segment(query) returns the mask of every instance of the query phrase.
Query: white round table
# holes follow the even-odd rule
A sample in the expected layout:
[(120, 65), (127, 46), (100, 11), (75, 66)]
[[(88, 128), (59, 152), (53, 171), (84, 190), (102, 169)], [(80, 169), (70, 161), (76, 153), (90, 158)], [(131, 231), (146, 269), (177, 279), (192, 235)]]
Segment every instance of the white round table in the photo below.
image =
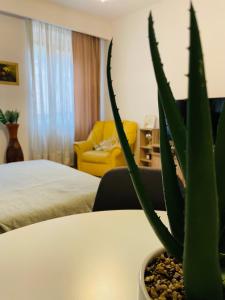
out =
[[(137, 300), (139, 269), (144, 259), (152, 250), (156, 250), (161, 244), (158, 240), (141, 210), (133, 211), (113, 211), (82, 214), (59, 218), (28, 226), (0, 235), (0, 298), (6, 300)], [(160, 212), (161, 219), (167, 224), (166, 213)]]

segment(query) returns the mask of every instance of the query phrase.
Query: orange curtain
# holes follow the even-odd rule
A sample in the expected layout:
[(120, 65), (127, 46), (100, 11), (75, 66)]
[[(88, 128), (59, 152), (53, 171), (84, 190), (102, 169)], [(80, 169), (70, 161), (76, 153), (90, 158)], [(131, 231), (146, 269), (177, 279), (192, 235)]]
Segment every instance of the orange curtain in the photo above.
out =
[(100, 96), (100, 42), (99, 38), (94, 37), (84, 34), (73, 32), (73, 46), (74, 64), (75, 108), (75, 140), (77, 141), (86, 139), (94, 124), (99, 118)]

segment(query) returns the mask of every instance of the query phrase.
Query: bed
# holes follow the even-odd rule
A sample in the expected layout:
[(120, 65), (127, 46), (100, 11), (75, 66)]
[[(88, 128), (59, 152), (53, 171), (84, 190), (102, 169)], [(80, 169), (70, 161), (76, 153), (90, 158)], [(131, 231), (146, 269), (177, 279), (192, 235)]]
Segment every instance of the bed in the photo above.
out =
[(1, 233), (38, 222), (53, 218), (79, 213), (91, 212), (100, 179), (91, 175), (87, 174), (66, 166), (53, 162), (45, 160), (36, 160), (34, 161), (26, 161), (0, 165), (0, 233)]

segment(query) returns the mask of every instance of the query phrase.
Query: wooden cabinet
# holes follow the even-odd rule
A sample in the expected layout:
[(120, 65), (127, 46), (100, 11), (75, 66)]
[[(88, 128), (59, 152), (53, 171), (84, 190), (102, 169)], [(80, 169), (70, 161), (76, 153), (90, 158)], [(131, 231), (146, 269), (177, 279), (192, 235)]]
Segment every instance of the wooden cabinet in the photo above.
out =
[[(151, 129), (141, 128), (140, 131), (140, 160), (139, 165), (144, 166), (151, 167), (157, 169), (161, 169), (160, 148), (160, 133), (159, 129)], [(174, 154), (174, 162), (176, 166), (176, 171), (179, 178), (180, 178), (185, 186), (185, 182), (181, 171), (176, 157)]]
[(144, 166), (148, 166), (154, 168), (161, 168), (160, 155), (160, 147), (159, 142), (160, 144), (159, 133), (159, 129), (151, 129), (141, 128), (140, 131), (140, 165)]

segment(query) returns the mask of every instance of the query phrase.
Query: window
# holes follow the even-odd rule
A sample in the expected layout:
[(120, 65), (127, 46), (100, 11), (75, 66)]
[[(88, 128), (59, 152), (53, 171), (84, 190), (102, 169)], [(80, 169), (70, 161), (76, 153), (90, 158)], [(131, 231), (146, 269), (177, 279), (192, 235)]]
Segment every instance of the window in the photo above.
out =
[(37, 21), (30, 21), (27, 23), (29, 35), (30, 79), (30, 127), (31, 149), (33, 159), (48, 159), (66, 164), (71, 164), (73, 155), (74, 129), (74, 90), (73, 67), (72, 36), (72, 32), (62, 28)]

